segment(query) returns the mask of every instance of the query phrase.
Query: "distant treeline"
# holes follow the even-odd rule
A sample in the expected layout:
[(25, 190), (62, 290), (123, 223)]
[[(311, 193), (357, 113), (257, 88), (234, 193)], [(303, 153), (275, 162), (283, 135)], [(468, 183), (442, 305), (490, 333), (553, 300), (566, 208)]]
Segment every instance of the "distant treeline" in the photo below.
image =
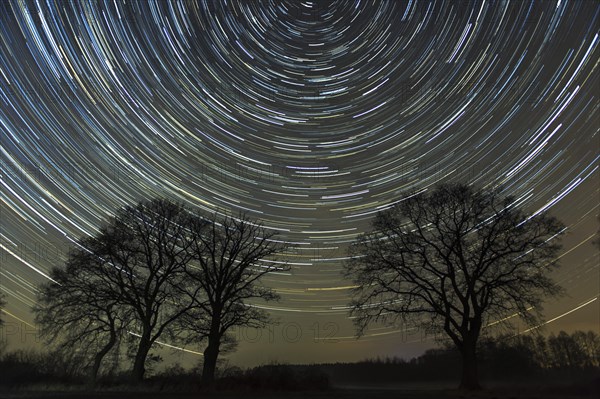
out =
[[(457, 350), (450, 346), (443, 348), (430, 349), (420, 356), (409, 360), (398, 358), (376, 358), (353, 363), (340, 363), (305, 365), (270, 364), (244, 370), (238, 367), (222, 364), (218, 371), (217, 388), (232, 390), (324, 390), (332, 385), (389, 384), (406, 383), (422, 381), (454, 381), (459, 377), (461, 357)], [(482, 340), (480, 344), (480, 372), (484, 381), (506, 381), (510, 382), (555, 380), (568, 381), (589, 381), (600, 376), (600, 335), (595, 332), (576, 331), (571, 334), (562, 331), (549, 337), (522, 335), (514, 337), (503, 336), (492, 339)], [(78, 385), (87, 383), (86, 375), (79, 366), (76, 354), (70, 357), (54, 352), (39, 352), (18, 350), (3, 354), (0, 358), (0, 385), (7, 387), (25, 387), (33, 385)], [(199, 388), (201, 368), (185, 369), (176, 364), (155, 373), (143, 383), (161, 390), (194, 390)], [(126, 371), (116, 369), (104, 375), (101, 380), (105, 386), (125, 385), (130, 383)]]
[[(480, 342), (479, 355), (479, 371), (483, 380), (508, 380), (512, 381), (553, 378), (557, 376), (568, 378), (583, 377), (596, 374), (600, 371), (600, 335), (592, 331), (577, 331), (570, 334), (562, 331), (557, 335), (553, 334), (548, 337), (541, 336), (521, 335), (513, 337), (503, 336), (493, 339), (485, 339)], [(384, 383), (422, 381), (454, 381), (460, 377), (460, 368), (461, 356), (455, 348), (450, 347), (430, 349), (420, 356), (409, 360), (394, 357), (371, 359), (355, 363), (339, 363), (318, 365), (334, 383)]]

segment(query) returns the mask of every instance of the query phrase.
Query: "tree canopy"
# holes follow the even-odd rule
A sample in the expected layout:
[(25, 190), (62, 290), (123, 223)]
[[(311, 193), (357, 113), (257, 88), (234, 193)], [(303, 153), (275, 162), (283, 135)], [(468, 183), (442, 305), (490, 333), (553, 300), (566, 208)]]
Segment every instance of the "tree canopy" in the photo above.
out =
[(207, 346), (204, 352), (203, 382), (206, 386), (213, 383), (217, 357), (224, 343), (230, 346), (235, 343), (232, 336), (227, 334), (232, 327), (241, 326), (260, 328), (270, 321), (268, 314), (263, 310), (250, 305), (248, 301), (259, 299), (265, 301), (277, 300), (278, 296), (271, 289), (259, 284), (262, 277), (269, 273), (285, 269), (284, 265), (275, 262), (274, 256), (285, 250), (286, 246), (275, 238), (275, 233), (267, 230), (261, 224), (242, 215), (238, 217), (219, 217), (215, 215), (208, 223), (203, 219), (197, 219), (192, 228), (194, 238), (191, 247), (193, 261), (187, 266), (188, 286), (192, 289), (187, 293), (193, 302), (192, 308), (182, 319), (191, 339), (197, 341), (207, 340)]
[[(270, 320), (265, 312), (249, 304), (247, 300), (273, 300), (277, 298), (273, 291), (259, 284), (259, 280), (266, 274), (283, 268), (281, 264), (274, 263), (272, 257), (286, 247), (260, 224), (243, 215), (236, 217), (207, 216), (166, 199), (154, 199), (123, 207), (95, 236), (82, 238), (70, 253), (66, 266), (55, 266), (51, 273), (52, 280), (40, 286), (37, 303), (33, 310), (45, 340), (62, 348), (76, 347), (91, 366), (91, 377), (95, 380), (104, 357), (112, 350), (118, 352), (121, 342), (127, 343), (133, 358), (132, 378), (137, 381), (143, 379), (151, 348), (161, 337), (171, 342), (206, 343), (203, 379), (208, 385), (213, 380), (217, 358), (222, 344), (230, 342), (226, 333), (232, 326), (262, 326)], [(130, 339), (122, 340), (125, 333)]]
[(463, 359), (463, 372), (461, 387), (470, 389), (479, 387), (476, 363), (476, 344), (483, 327), (499, 321), (509, 324), (514, 316), (530, 324), (540, 322), (543, 298), (560, 294), (562, 289), (551, 279), (550, 272), (557, 264), (556, 260), (560, 245), (558, 238), (565, 228), (557, 219), (545, 213), (530, 215), (518, 207), (514, 197), (503, 197), (498, 190), (478, 190), (465, 184), (448, 184), (404, 198), (392, 207), (379, 213), (372, 222), (372, 231), (359, 236), (349, 250), (350, 260), (345, 263), (345, 274), (359, 287), (354, 290), (351, 312), (355, 319), (358, 334), (362, 335), (371, 322), (393, 324), (410, 321), (429, 332), (443, 331), (461, 352)]
[(110, 268), (104, 267), (102, 260), (91, 251), (99, 244), (94, 238), (81, 239), (77, 247), (71, 250), (65, 267), (54, 266), (50, 273), (51, 280), (39, 286), (38, 303), (33, 308), (36, 323), (40, 328), (41, 336), (49, 343), (56, 343), (59, 351), (72, 352), (76, 348), (83, 367), (91, 363), (90, 377), (95, 382), (104, 357), (112, 350), (117, 350), (123, 334), (128, 325), (132, 322), (133, 316), (130, 310), (122, 306), (118, 288), (113, 282), (110, 276), (113, 272)]

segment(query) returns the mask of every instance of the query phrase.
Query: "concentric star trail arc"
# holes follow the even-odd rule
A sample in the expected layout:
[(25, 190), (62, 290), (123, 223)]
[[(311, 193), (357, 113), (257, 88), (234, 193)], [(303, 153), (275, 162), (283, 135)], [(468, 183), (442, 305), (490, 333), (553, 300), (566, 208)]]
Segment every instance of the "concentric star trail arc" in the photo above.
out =
[(52, 266), (65, 261), (69, 245), (79, 237), (94, 234), (119, 206), (154, 196), (165, 196), (211, 212), (231, 214), (245, 212), (296, 246), (287, 256), (292, 272), (270, 276), (266, 281), (284, 297), (272, 310), (290, 316), (322, 313), (344, 326), (343, 336), (352, 335), (345, 309), (349, 284), (339, 275), (347, 244), (367, 228), (375, 213), (442, 181), (464, 181), (484, 187), (501, 187), (531, 212), (552, 211), (568, 225), (563, 269), (559, 273), (572, 297), (550, 309), (549, 316), (565, 313), (598, 292), (598, 254), (587, 240), (597, 227), (599, 174), (598, 57), (600, 7), (596, 2), (462, 1), (244, 1), (112, 1), (16, 0), (0, 4), (0, 121), (1, 143), (0, 286), (7, 295), (9, 313), (28, 321), (36, 287)]

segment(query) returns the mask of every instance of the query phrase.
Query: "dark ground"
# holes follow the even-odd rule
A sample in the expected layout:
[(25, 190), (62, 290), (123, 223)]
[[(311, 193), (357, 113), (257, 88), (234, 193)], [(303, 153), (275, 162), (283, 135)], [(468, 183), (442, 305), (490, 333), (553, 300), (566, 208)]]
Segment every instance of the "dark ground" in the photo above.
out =
[(308, 398), (323, 399), (327, 398), (342, 399), (412, 399), (515, 399), (577, 399), (598, 398), (597, 393), (585, 392), (571, 392), (567, 389), (549, 389), (545, 387), (527, 387), (529, 388), (493, 389), (472, 393), (449, 389), (423, 389), (375, 388), (332, 389), (328, 391), (310, 392), (242, 392), (190, 393), (138, 391), (104, 392), (67, 392), (63, 391), (47, 392), (20, 392), (0, 393), (0, 399), (113, 399), (189, 399), (196, 398), (219, 399), (228, 399), (241, 398), (248, 399), (261, 398), (274, 399), (278, 398), (293, 399)]

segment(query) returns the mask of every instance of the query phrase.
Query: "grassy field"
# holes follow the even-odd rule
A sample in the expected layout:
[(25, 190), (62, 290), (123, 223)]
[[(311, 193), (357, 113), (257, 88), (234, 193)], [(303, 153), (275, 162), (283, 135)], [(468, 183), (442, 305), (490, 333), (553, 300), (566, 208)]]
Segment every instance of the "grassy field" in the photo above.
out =
[(162, 399), (166, 398), (179, 399), (205, 398), (210, 399), (231, 399), (235, 398), (254, 399), (263, 398), (272, 399), (279, 398), (292, 399), (309, 398), (360, 399), (364, 398), (375, 399), (429, 399), (544, 399), (549, 399), (553, 398), (570, 399), (597, 398), (596, 394), (588, 392), (569, 392), (565, 389), (551, 389), (530, 387), (526, 389), (508, 388), (486, 390), (478, 392), (465, 392), (449, 389), (400, 389), (396, 388), (384, 389), (359, 388), (351, 389), (333, 389), (328, 391), (314, 392), (232, 392), (202, 393), (186, 393), (141, 391), (113, 392), (109, 391), (99, 392), (67, 392), (63, 391), (45, 392), (27, 392), (23, 391), (6, 393), (0, 393), (0, 399), (49, 399), (53, 398), (76, 399)]

